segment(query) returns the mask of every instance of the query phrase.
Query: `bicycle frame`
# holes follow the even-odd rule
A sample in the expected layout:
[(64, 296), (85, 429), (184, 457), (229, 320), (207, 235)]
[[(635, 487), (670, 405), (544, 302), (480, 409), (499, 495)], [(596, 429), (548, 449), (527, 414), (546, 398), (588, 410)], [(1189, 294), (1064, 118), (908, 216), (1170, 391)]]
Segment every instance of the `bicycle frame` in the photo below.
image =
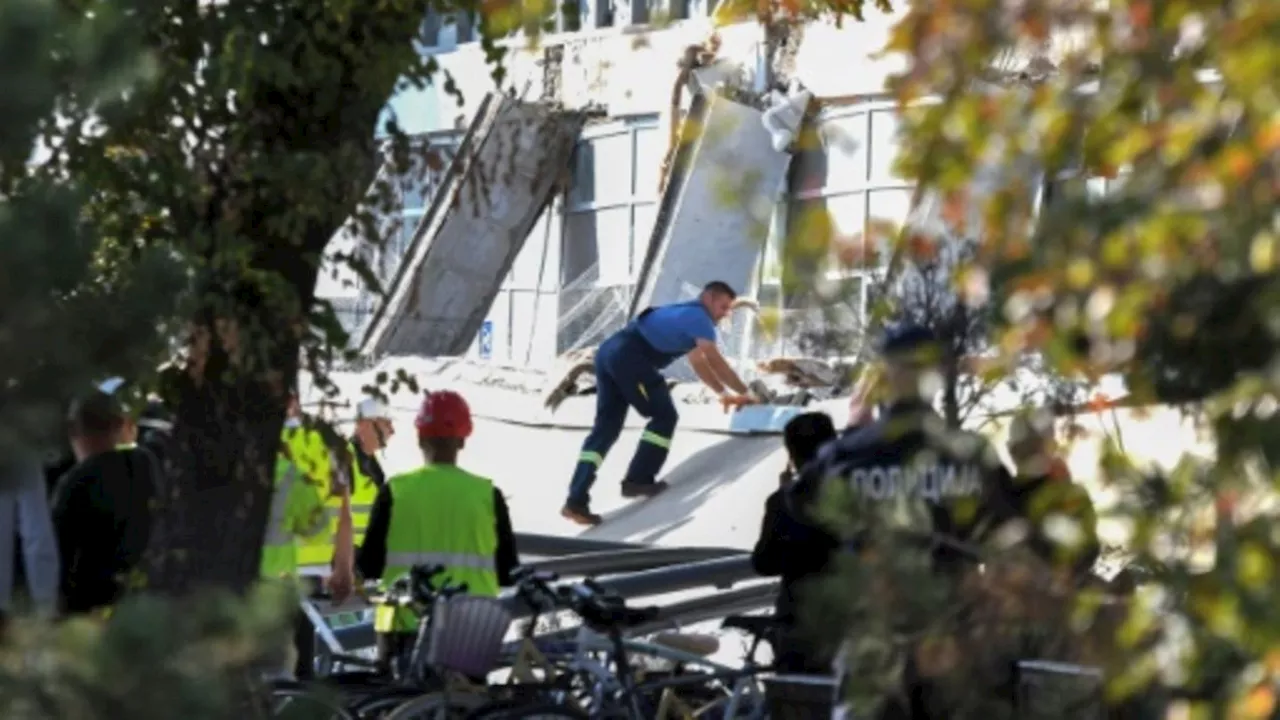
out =
[[(585, 627), (579, 627), (576, 636), (576, 650), (570, 665), (571, 670), (588, 674), (595, 683), (593, 698), (599, 704), (606, 695), (621, 691), (632, 706), (631, 710), (639, 716), (639, 708), (634, 707), (636, 697), (651, 691), (663, 690), (655, 718), (663, 720), (674, 715), (679, 720), (695, 720), (703, 708), (692, 708), (675, 694), (674, 689), (687, 685), (702, 684), (712, 680), (733, 681), (726, 711), (731, 718), (738, 709), (742, 698), (748, 694), (759, 672), (757, 667), (733, 668), (697, 655), (655, 643), (621, 638), (616, 640)], [(656, 657), (679, 664), (706, 668), (710, 672), (697, 676), (636, 683), (630, 673), (623, 677), (608, 670), (611, 662), (621, 669), (630, 669), (629, 658), (634, 655)], [(763, 709), (762, 697), (757, 703), (752, 717), (759, 717)], [(603, 662), (592, 657), (590, 653), (604, 653), (606, 658)]]

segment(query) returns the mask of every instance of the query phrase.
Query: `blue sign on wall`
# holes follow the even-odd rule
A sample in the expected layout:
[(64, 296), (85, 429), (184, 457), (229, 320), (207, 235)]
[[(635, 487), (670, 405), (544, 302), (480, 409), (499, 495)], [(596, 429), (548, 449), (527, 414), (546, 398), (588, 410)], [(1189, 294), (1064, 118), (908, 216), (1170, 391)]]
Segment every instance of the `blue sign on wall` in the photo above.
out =
[(479, 355), (481, 359), (490, 359), (492, 354), (493, 344), (493, 320), (485, 320), (482, 324), (479, 333)]

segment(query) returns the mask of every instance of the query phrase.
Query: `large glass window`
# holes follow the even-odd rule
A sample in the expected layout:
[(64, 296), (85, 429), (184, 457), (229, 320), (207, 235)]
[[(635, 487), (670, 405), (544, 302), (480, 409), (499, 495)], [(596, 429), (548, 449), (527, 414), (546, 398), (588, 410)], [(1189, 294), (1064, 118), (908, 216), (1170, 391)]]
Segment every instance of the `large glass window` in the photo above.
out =
[(665, 149), (655, 116), (621, 119), (586, 129), (574, 151), (572, 184), (565, 198), (557, 352), (562, 352), (594, 343), (625, 321), (628, 305), (648, 248), (656, 214), (658, 177)]
[[(883, 267), (892, 238), (888, 230), (903, 224), (910, 209), (911, 186), (892, 171), (898, 147), (898, 120), (891, 101), (878, 100), (827, 109), (805, 126), (800, 139), (801, 150), (793, 159), (788, 180), (788, 197), (762, 264), (758, 297), (762, 305), (776, 307), (782, 345), (776, 352), (822, 352), (822, 332), (848, 332), (865, 319), (868, 286)], [(817, 281), (796, 289), (788, 296), (781, 288), (783, 243), (805, 241), (799, 237), (802, 232), (830, 233), (819, 240), (827, 243), (830, 251), (813, 270)]]

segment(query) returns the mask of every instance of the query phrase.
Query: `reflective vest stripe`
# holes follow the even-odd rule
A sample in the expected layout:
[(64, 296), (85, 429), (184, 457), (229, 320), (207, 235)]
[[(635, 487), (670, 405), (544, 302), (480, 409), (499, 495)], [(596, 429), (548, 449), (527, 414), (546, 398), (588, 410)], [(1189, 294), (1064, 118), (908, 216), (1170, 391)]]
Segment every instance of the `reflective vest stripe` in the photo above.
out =
[[(358, 521), (363, 517), (366, 518), (371, 512), (372, 508), (372, 504), (352, 504), (350, 508), (353, 519), (357, 525), (362, 524)], [(342, 508), (329, 506), (324, 510), (329, 521), (337, 521), (340, 517)]]
[(441, 565), (447, 568), (465, 568), (490, 571), (496, 571), (496, 564), (494, 558), (461, 553), (425, 552), (388, 552), (385, 563), (390, 566), (410, 567), (420, 565)]
[(293, 536), (287, 527), (289, 498), (293, 484), (299, 475), (296, 466), (290, 463), (275, 490), (270, 510), (265, 545), (283, 545), (293, 542)]

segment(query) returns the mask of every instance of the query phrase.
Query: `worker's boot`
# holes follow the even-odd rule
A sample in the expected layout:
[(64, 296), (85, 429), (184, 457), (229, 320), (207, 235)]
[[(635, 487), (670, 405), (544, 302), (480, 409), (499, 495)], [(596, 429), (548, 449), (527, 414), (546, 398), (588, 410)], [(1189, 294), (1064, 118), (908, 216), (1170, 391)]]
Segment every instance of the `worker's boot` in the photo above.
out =
[(627, 480), (622, 483), (622, 494), (624, 498), (649, 498), (659, 494), (666, 490), (670, 486), (664, 481), (633, 481)]
[(603, 518), (599, 515), (591, 512), (586, 505), (581, 505), (574, 503), (566, 503), (561, 512), (562, 517), (570, 520), (580, 525), (593, 526), (599, 525), (603, 522)]

